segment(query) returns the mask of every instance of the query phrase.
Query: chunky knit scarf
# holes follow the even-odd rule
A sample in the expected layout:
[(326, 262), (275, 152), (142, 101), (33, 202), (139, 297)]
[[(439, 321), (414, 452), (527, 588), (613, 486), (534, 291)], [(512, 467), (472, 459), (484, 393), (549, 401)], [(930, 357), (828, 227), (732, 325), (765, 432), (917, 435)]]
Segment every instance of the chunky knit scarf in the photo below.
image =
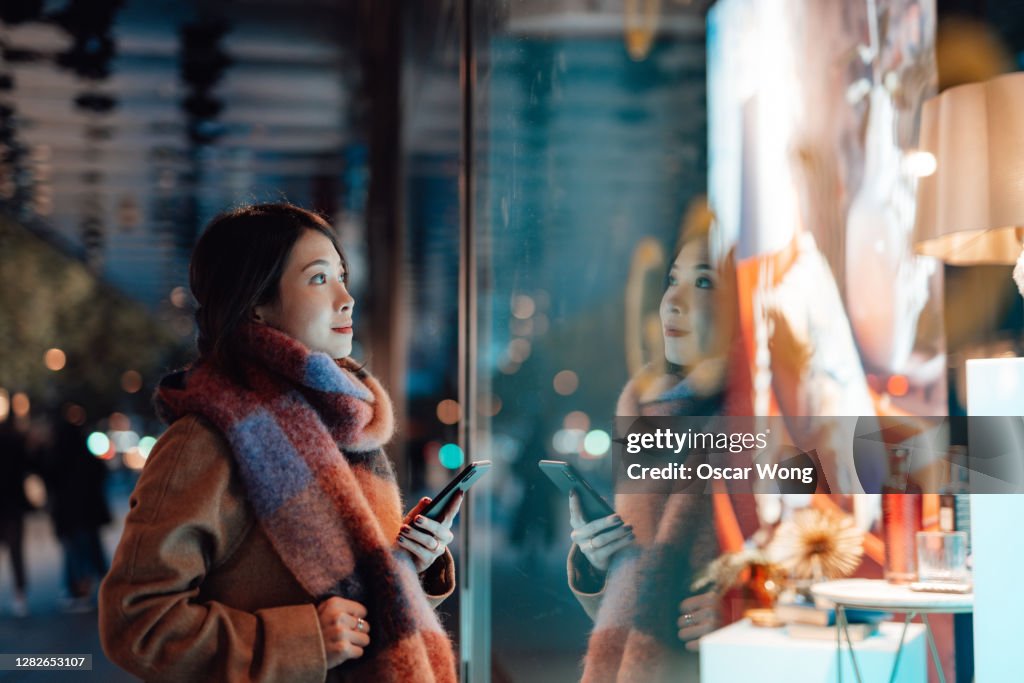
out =
[[(685, 655), (685, 644), (678, 639), (679, 602), (692, 594), (690, 587), (695, 577), (717, 554), (711, 497), (704, 494), (631, 493), (616, 495), (615, 508), (625, 521), (633, 526), (637, 542), (632, 550), (616, 554), (608, 570), (603, 596), (589, 642), (584, 666), (583, 683), (648, 683), (683, 680), (675, 667)], [(701, 396), (677, 376), (667, 375), (657, 378), (655, 385), (639, 387), (637, 378), (628, 383), (619, 400), (617, 414), (623, 416), (716, 415), (722, 408), (722, 395)], [(645, 401), (642, 397), (653, 393), (657, 398)]]
[(365, 604), (372, 627), (372, 641), (362, 657), (342, 665), (354, 679), (369, 681), (427, 683), (453, 682), (457, 680), (451, 644), (425, 596), (410, 556), (394, 544), (402, 521), (401, 502), (391, 464), (381, 449), (394, 432), (391, 402), (376, 380), (349, 360), (338, 362), (265, 325), (250, 324), (242, 332), (245, 350), (241, 360), (249, 387), (244, 388), (210, 365), (201, 363), (163, 378), (155, 398), (158, 413), (167, 423), (192, 412), (204, 416), (224, 434), (234, 453), (251, 507), (280, 558), (303, 588), (316, 600), (334, 594)]

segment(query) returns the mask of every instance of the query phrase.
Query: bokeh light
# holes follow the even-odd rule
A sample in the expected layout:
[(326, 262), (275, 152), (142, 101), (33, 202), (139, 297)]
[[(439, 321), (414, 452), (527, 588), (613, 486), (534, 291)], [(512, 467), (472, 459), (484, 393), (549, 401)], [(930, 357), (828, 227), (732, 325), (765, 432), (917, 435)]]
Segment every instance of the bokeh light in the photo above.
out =
[(566, 396), (570, 395), (578, 389), (579, 381), (577, 374), (570, 370), (564, 370), (557, 373), (553, 380), (553, 385), (556, 392), (561, 395)]
[(8, 418), (10, 411), (10, 399), (8, 391), (5, 389), (0, 388), (0, 422), (4, 422)]
[(133, 448), (137, 448), (140, 441), (139, 435), (135, 432), (130, 430), (124, 431), (115, 431), (110, 433), (109, 437), (114, 446), (116, 451), (124, 453)]
[(596, 429), (587, 433), (583, 441), (583, 447), (586, 454), (595, 457), (599, 457), (603, 456), (609, 451), (611, 444), (611, 438), (609, 434), (603, 430)]
[(124, 452), (123, 459), (124, 465), (128, 468), (134, 470), (141, 470), (145, 464), (146, 460), (146, 456), (142, 455), (141, 449), (137, 447), (133, 447)]
[(17, 417), (22, 418), (28, 415), (30, 411), (30, 401), (28, 395), (22, 392), (17, 392), (12, 396), (10, 401), (11, 405), (11, 410), (16, 418)]
[(112, 452), (111, 443), (107, 435), (101, 432), (92, 432), (87, 438), (87, 448), (95, 457), (104, 458), (107, 454)]
[(457, 423), (461, 416), (461, 407), (457, 401), (450, 399), (444, 399), (437, 404), (436, 411), (437, 418), (440, 422), (447, 425), (453, 425)]
[(937, 166), (937, 161), (935, 156), (931, 152), (920, 150), (913, 150), (906, 153), (903, 159), (903, 164), (905, 172), (909, 175), (916, 178), (928, 177), (935, 173)]
[(157, 440), (151, 436), (144, 436), (139, 440), (138, 447), (141, 454), (144, 458), (148, 458)]
[(439, 461), (445, 468), (454, 470), (459, 468), (463, 465), (465, 457), (462, 449), (457, 444), (451, 443), (445, 443), (439, 450)]
[(173, 306), (180, 309), (185, 308), (188, 302), (188, 294), (184, 287), (178, 286), (173, 288), (170, 294), (169, 299)]
[(121, 385), (123, 390), (128, 393), (133, 394), (141, 390), (143, 383), (142, 377), (140, 373), (134, 370), (128, 370), (123, 373), (121, 377)]
[(890, 377), (887, 382), (887, 392), (893, 396), (898, 397), (905, 396), (909, 390), (909, 382), (906, 376), (897, 374)]
[(66, 364), (66, 355), (64, 351), (58, 348), (51, 348), (46, 351), (44, 355), (44, 363), (47, 368), (52, 371), (58, 371), (64, 368)]
[(582, 411), (577, 410), (567, 414), (563, 420), (563, 427), (566, 429), (575, 429), (583, 431), (587, 431), (590, 426), (590, 419), (588, 415)]
[(580, 450), (585, 433), (581, 430), (577, 429), (563, 429), (556, 431), (552, 439), (552, 445), (556, 452), (566, 455), (576, 453)]
[(119, 412), (113, 412), (109, 418), (109, 426), (111, 431), (126, 431), (130, 429), (131, 425), (130, 420), (127, 415)]
[(512, 297), (512, 315), (516, 318), (525, 320), (533, 316), (536, 309), (535, 303), (532, 297), (524, 294), (519, 294)]

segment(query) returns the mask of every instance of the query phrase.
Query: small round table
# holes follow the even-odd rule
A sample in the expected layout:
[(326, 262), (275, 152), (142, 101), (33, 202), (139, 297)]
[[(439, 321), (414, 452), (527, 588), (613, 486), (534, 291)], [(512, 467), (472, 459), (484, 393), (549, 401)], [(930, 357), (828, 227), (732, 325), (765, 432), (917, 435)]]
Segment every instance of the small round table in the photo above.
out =
[(891, 584), (883, 580), (859, 579), (846, 579), (817, 583), (810, 588), (814, 596), (835, 603), (837, 634), (836, 641), (839, 682), (842, 681), (841, 653), (842, 649), (842, 636), (846, 639), (854, 672), (859, 683), (861, 679), (852, 642), (849, 637), (845, 612), (846, 607), (902, 612), (906, 614), (904, 624), (890, 678), (890, 682), (894, 680), (898, 667), (907, 627), (914, 617), (920, 614), (926, 630), (926, 638), (941, 683), (945, 683), (944, 673), (928, 618), (928, 614), (946, 614), (969, 613), (973, 611), (973, 593), (943, 593), (915, 591), (904, 585)]

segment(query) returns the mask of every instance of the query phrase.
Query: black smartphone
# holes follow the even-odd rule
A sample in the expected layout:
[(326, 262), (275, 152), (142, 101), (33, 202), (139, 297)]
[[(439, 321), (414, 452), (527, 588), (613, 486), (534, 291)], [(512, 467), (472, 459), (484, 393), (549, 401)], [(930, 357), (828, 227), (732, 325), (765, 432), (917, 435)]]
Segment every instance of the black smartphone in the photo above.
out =
[(434, 521), (440, 521), (449, 503), (456, 494), (461, 491), (466, 492), (471, 485), (481, 478), (491, 468), (491, 462), (486, 460), (474, 462), (468, 465), (445, 486), (419, 514)]
[(580, 474), (572, 465), (564, 461), (546, 460), (541, 460), (538, 464), (540, 468), (557, 487), (566, 494), (575, 492), (579, 501), (583, 515), (587, 522), (614, 514), (614, 510)]

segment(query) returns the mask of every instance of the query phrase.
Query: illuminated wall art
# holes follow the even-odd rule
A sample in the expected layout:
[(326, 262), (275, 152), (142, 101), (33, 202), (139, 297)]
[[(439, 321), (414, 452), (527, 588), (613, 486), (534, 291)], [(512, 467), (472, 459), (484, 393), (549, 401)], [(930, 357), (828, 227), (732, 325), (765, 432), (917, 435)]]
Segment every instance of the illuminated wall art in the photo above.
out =
[[(709, 199), (718, 221), (718, 254), (735, 248), (740, 295), (741, 333), (750, 367), (754, 412), (759, 415), (783, 414), (795, 440), (805, 425), (799, 416), (917, 414), (946, 414), (945, 358), (941, 303), (941, 270), (932, 259), (915, 255), (911, 248), (916, 180), (934, 169), (928, 158), (914, 149), (922, 101), (934, 91), (934, 2), (901, 0), (855, 3), (822, 3), (811, 0), (724, 0), (714, 5), (708, 20)], [(849, 443), (849, 435), (836, 432), (827, 476), (845, 490), (851, 481), (872, 482), (884, 475), (884, 461), (857, 461), (838, 444)]]

